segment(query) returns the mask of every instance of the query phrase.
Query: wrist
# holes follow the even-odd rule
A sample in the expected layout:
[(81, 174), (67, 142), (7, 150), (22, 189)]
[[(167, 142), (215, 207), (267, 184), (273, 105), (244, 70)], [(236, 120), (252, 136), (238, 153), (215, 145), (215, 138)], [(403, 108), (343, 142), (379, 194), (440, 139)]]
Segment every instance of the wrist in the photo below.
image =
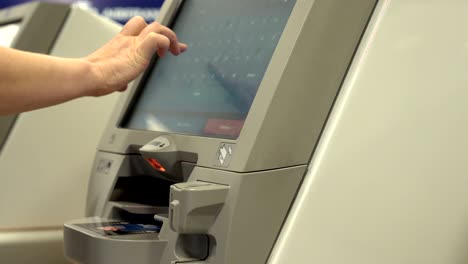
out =
[(84, 96), (100, 96), (108, 93), (105, 91), (107, 90), (105, 81), (101, 70), (99, 66), (91, 61), (85, 58), (80, 59), (82, 67), (84, 74), (81, 76), (86, 76), (86, 80), (80, 80), (85, 86), (83, 90), (84, 92)]

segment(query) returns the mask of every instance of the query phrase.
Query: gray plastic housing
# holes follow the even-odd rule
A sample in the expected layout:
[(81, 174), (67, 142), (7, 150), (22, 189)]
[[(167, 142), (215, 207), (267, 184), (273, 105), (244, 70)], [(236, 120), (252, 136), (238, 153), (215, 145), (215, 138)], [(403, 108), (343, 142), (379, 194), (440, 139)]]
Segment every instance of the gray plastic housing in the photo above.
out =
[[(215, 210), (215, 216), (207, 229), (200, 234), (208, 237), (209, 256), (206, 263), (261, 263), (266, 260), (276, 238), (304, 174), (306, 165), (260, 172), (243, 173), (231, 172), (209, 168), (195, 167), (186, 184), (199, 183), (209, 183), (228, 187), (224, 204), (219, 211)], [(133, 245), (118, 251), (107, 246), (113, 243), (108, 241), (125, 241), (126, 235), (119, 238), (106, 238), (88, 231), (84, 232), (78, 225), (89, 221), (76, 220), (65, 225), (65, 236), (66, 254), (70, 259), (82, 263), (107, 263), (91, 261), (111, 254), (133, 255)], [(100, 205), (89, 215), (100, 215), (103, 219), (121, 220), (112, 217), (115, 209), (115, 204), (108, 202), (112, 197), (112, 192), (118, 179), (114, 175), (125, 177), (131, 159), (125, 155), (106, 153), (98, 153), (98, 159), (112, 161), (112, 165), (107, 174), (101, 171), (95, 173), (91, 179), (90, 192), (96, 200), (95, 204)], [(165, 242), (158, 242), (156, 247), (150, 240), (146, 245), (151, 244), (155, 249), (164, 244), (164, 252), (161, 258), (161, 262), (156, 262), (157, 258), (153, 259), (151, 263), (170, 263), (174, 261), (181, 261), (193, 258), (194, 253), (190, 253), (191, 248), (181, 245), (188, 238), (187, 234), (175, 232), (168, 223), (173, 220), (162, 214), (157, 218), (164, 221), (161, 233), (156, 240)], [(104, 221), (93, 217), (90, 221)], [(143, 261), (138, 262), (136, 257), (134, 263), (147, 263)], [(136, 240), (146, 238), (136, 236)], [(116, 261), (111, 263), (128, 263)], [(86, 248), (86, 254), (81, 253)], [(248, 239), (249, 243), (244, 240)]]
[[(331, 0), (298, 0), (276, 48), (238, 138), (234, 140), (175, 134), (171, 135), (179, 151), (198, 154), (197, 165), (239, 172), (257, 171), (306, 164), (310, 157), (362, 34), (376, 1), (372, 0), (345, 1)], [(139, 154), (139, 148), (157, 137), (168, 133), (125, 129), (119, 126), (144, 79), (141, 75), (120, 99), (112, 116), (98, 148), (102, 151), (126, 154)], [(178, 0), (168, 0), (165, 4), (158, 19), (166, 22), (174, 17), (177, 7), (184, 1)], [(233, 152), (228, 161), (221, 164), (216, 157), (221, 146), (227, 143), (233, 145)]]
[[(48, 54), (51, 50), (55, 41), (70, 10), (70, 5), (65, 4), (36, 2), (32, 2), (0, 10), (0, 25), (19, 22), (21, 27), (12, 42), (11, 47), (20, 50), (38, 53)], [(0, 152), (2, 148), (18, 115), (8, 115), (6, 116), (0, 116)]]
[[(80, 263), (138, 263), (145, 264), (156, 263), (161, 257), (168, 241), (160, 241), (157, 234), (133, 235), (128, 235), (124, 237), (108, 237), (97, 234), (85, 228), (70, 223), (65, 226), (64, 232), (64, 236), (67, 242), (64, 248), (65, 255), (74, 260), (79, 260)], [(80, 224), (106, 222), (110, 221), (108, 219), (96, 218), (90, 218), (73, 221)]]
[[(119, 126), (136, 92), (142, 77), (122, 96), (99, 145), (89, 185), (86, 215), (115, 220), (127, 220), (128, 212), (121, 213), (122, 206), (115, 204), (123, 202), (136, 202), (148, 207), (159, 206), (167, 210), (155, 215), (156, 219), (163, 221), (162, 229), (152, 248), (159, 253), (163, 246), (162, 255), (149, 260), (136, 256), (132, 263), (176, 263), (257, 264), (266, 262), (303, 178), (306, 168), (353, 56), (375, 5), (376, 0), (343, 1), (335, 0), (297, 0), (296, 4), (264, 77), (239, 137), (234, 140), (125, 129)], [(66, 254), (71, 259), (81, 263), (94, 264), (111, 254), (124, 255), (133, 255), (132, 248), (113, 250), (105, 244), (105, 239), (77, 228), (78, 220), (65, 225)], [(178, 151), (182, 153), (194, 153), (197, 159), (184, 161), (188, 169), (182, 177), (168, 177), (152, 168), (144, 159), (158, 156), (165, 151), (164, 157), (168, 157)], [(161, 13), (160, 20), (166, 23), (172, 19), (183, 1), (177, 0), (167, 0)], [(202, 187), (205, 183), (212, 188), (219, 188), (220, 192), (210, 201), (207, 196), (195, 194), (196, 188), (191, 188), (192, 184)], [(206, 220), (198, 222), (201, 211), (195, 212), (196, 220), (190, 220), (193, 210), (201, 207)], [(160, 137), (167, 138), (172, 146), (161, 145)], [(112, 263), (129, 263), (115, 258)], [(152, 141), (155, 148), (144, 146)], [(153, 200), (159, 194), (166, 198)], [(181, 205), (175, 215), (172, 210)], [(84, 253), (76, 247), (86, 248)], [(178, 183), (182, 178), (185, 183)], [(149, 196), (141, 198), (144, 193)], [(141, 244), (146, 248), (149, 244)], [(91, 242), (93, 236), (97, 238)]]
[(172, 185), (171, 188), (169, 210), (169, 223), (172, 231), (182, 234), (207, 234), (215, 221), (226, 200), (227, 195), (230, 188), (228, 185), (217, 184), (199, 181), (191, 181)]

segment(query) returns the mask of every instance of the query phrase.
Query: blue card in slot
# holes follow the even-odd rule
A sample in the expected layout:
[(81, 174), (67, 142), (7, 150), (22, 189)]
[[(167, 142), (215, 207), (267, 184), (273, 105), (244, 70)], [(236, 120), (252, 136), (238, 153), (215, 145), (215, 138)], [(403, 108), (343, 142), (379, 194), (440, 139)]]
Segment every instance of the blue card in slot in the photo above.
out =
[(97, 233), (101, 235), (108, 236), (130, 235), (139, 234), (144, 234), (159, 233), (161, 229), (161, 225), (151, 224), (137, 224), (126, 222), (101, 222), (103, 223), (98, 223), (80, 224), (76, 225), (82, 227)]

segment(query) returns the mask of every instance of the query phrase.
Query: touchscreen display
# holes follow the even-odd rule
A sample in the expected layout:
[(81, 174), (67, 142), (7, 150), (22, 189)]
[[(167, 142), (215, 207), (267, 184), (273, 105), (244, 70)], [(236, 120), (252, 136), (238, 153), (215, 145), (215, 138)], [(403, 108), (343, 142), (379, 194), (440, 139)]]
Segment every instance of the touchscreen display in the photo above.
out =
[(133, 103), (122, 126), (131, 129), (157, 131), (225, 138), (238, 138), (243, 125), (272, 56), (295, 4), (295, 0), (185, 0), (172, 27), (181, 41), (189, 45), (188, 51), (178, 57), (170, 55), (158, 60), (152, 69)]
[(0, 46), (7, 47), (11, 47), (12, 43), (18, 32), (20, 28), (20, 23), (10, 23), (12, 24), (0, 25)]

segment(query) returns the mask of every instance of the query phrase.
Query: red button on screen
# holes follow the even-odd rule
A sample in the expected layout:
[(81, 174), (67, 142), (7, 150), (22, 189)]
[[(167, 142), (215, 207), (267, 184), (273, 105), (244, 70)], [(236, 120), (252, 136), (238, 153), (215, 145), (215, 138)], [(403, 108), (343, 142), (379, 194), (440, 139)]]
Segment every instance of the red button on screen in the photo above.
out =
[(221, 135), (232, 136), (239, 136), (239, 135), (244, 123), (244, 120), (236, 120), (216, 119), (208, 119), (208, 120), (204, 129), (204, 133), (209, 134)]

